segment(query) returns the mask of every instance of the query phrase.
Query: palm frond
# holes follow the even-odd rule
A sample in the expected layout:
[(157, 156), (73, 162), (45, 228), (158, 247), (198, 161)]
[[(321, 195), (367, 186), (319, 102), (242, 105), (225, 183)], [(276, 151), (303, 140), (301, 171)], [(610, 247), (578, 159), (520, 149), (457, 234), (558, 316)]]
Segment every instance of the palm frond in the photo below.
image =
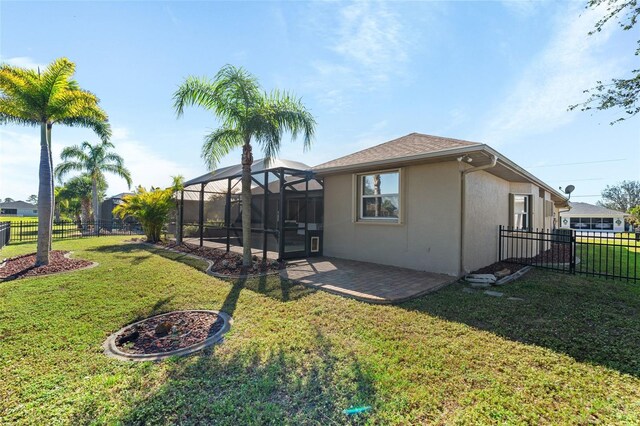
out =
[(55, 60), (45, 68), (40, 77), (43, 87), (44, 103), (48, 103), (57, 93), (63, 90), (68, 89), (69, 85), (69, 81), (73, 81), (71, 78), (75, 72), (75, 64), (66, 58), (62, 57)]
[(212, 169), (217, 165), (222, 158), (235, 148), (242, 146), (244, 142), (242, 133), (239, 130), (230, 128), (219, 128), (206, 135), (204, 139), (204, 143), (202, 149), (202, 157), (205, 161), (208, 167)]
[(99, 120), (89, 116), (75, 116), (73, 117), (66, 117), (58, 120), (58, 123), (72, 127), (83, 127), (92, 129), (101, 139), (103, 141), (108, 141), (112, 133), (110, 124), (106, 121)]
[(55, 167), (54, 172), (54, 176), (56, 176), (59, 182), (62, 182), (63, 177), (70, 172), (75, 171), (81, 171), (79, 172), (85, 171), (84, 164), (78, 161), (73, 162), (69, 161), (64, 162), (59, 164)]
[(103, 164), (100, 168), (102, 171), (114, 174), (124, 179), (127, 183), (129, 188), (130, 188), (132, 184), (132, 180), (130, 172), (128, 169), (121, 165), (107, 164)]
[(206, 109), (212, 110), (216, 110), (215, 88), (212, 82), (205, 78), (189, 76), (185, 80), (179, 87), (173, 96), (174, 102), (174, 108), (178, 117), (183, 116), (185, 106), (200, 106)]
[(86, 163), (89, 159), (89, 155), (85, 151), (85, 142), (80, 146), (77, 145), (65, 147), (60, 154), (60, 158), (64, 161), (72, 160), (76, 160), (81, 163)]

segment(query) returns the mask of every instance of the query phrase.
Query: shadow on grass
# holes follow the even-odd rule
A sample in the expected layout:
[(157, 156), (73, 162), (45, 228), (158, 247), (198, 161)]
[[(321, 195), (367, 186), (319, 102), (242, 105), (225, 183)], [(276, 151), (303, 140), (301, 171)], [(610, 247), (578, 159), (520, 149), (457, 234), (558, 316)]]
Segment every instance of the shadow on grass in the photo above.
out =
[(119, 419), (122, 424), (213, 424), (246, 425), (279, 424), (363, 424), (371, 414), (367, 413), (349, 417), (341, 412), (346, 408), (365, 405), (376, 406), (376, 397), (372, 378), (356, 359), (341, 359), (336, 355), (332, 343), (317, 331), (308, 351), (303, 355), (296, 351), (287, 350), (286, 345), (250, 343), (232, 354), (226, 354), (217, 347), (210, 348), (204, 356), (177, 358), (168, 361), (166, 381), (141, 400), (131, 402), (130, 410)]
[[(514, 341), (541, 346), (570, 356), (579, 361), (597, 364), (640, 378), (640, 290), (640, 284), (635, 284), (574, 276), (547, 271), (533, 270), (520, 280), (494, 290), (505, 293), (503, 297), (486, 296), (481, 289), (469, 293), (463, 292), (464, 284), (456, 283), (436, 293), (402, 304), (403, 308), (422, 312), (491, 332)], [(525, 300), (509, 300), (509, 297), (517, 297)]]
[[(297, 300), (317, 291), (317, 290), (283, 278), (278, 275), (265, 276), (227, 280), (232, 283), (232, 288), (220, 309), (232, 315), (241, 291), (247, 289), (264, 295), (279, 301), (285, 302)], [(108, 245), (87, 249), (89, 251), (112, 254), (116, 258), (130, 261), (132, 265), (140, 264), (156, 255), (182, 263), (204, 272), (208, 266), (205, 261), (191, 257), (187, 254), (177, 253), (160, 248), (151, 247), (147, 245), (130, 243), (131, 244), (120, 244)], [(149, 254), (140, 253), (145, 252)]]

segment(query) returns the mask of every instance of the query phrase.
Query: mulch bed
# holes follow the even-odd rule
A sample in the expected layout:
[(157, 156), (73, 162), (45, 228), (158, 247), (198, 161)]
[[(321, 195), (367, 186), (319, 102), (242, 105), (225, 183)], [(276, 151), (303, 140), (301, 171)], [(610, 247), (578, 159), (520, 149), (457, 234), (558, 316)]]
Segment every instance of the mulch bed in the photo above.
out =
[(533, 257), (527, 258), (521, 258), (513, 259), (514, 261), (523, 262), (531, 265), (542, 264), (567, 264), (571, 262), (571, 249), (569, 244), (553, 244), (551, 248)]
[(494, 274), (499, 271), (506, 269), (510, 270), (510, 274), (514, 273), (527, 266), (518, 264), (503, 262), (496, 262), (496, 263), (489, 265), (472, 272), (474, 274)]
[(256, 275), (268, 273), (276, 273), (280, 270), (285, 268), (285, 263), (274, 260), (268, 260), (264, 262), (256, 256), (253, 256), (252, 266), (245, 268), (242, 265), (242, 255), (236, 253), (208, 247), (201, 247), (197, 245), (185, 243), (178, 245), (174, 242), (158, 242), (156, 245), (191, 254), (213, 261), (213, 266), (211, 270), (216, 273), (227, 275)]
[(215, 313), (209, 312), (185, 311), (187, 312), (176, 312), (150, 318), (138, 324), (123, 329), (116, 337), (116, 346), (120, 351), (131, 354), (149, 354), (164, 353), (180, 349), (197, 344), (216, 334), (224, 326), (224, 320)]
[[(493, 274), (504, 269), (509, 269), (512, 274), (529, 265), (553, 264), (560, 265), (570, 263), (571, 255), (570, 249), (568, 244), (553, 244), (551, 248), (533, 257), (525, 258), (510, 258), (484, 267), (472, 272), (475, 274)], [(510, 261), (515, 262), (519, 263), (511, 263)]]
[(70, 252), (66, 251), (55, 250), (50, 252), (48, 265), (35, 267), (36, 254), (34, 253), (15, 257), (8, 259), (0, 265), (0, 280), (5, 281), (22, 278), (37, 276), (41, 276), (80, 269), (91, 266), (93, 262), (81, 259), (67, 258), (63, 256)]

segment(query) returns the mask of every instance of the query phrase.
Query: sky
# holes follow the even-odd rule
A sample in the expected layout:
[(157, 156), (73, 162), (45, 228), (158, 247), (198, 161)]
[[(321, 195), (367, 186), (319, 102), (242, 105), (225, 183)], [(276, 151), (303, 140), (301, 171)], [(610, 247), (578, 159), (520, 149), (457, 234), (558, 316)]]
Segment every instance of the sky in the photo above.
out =
[[(0, 0), (0, 61), (22, 67), (44, 67), (56, 58), (64, 56), (76, 63), (76, 78), (81, 87), (98, 95), (113, 127), (112, 142), (132, 174), (134, 186), (168, 186), (175, 174), (190, 179), (208, 171), (200, 155), (204, 135), (219, 125), (213, 113), (192, 107), (177, 119), (171, 96), (188, 75), (212, 77), (225, 64), (241, 65), (256, 76), (265, 90), (285, 89), (299, 96), (318, 121), (313, 147), (305, 153), (300, 142), (285, 136), (279, 157), (303, 162), (311, 166), (414, 132), (484, 142), (555, 188), (573, 184), (576, 188), (571, 200), (596, 203), (603, 188), (627, 180), (640, 180), (640, 115), (612, 126), (608, 123), (622, 115), (620, 111), (579, 112), (566, 109), (587, 98), (583, 92), (599, 80), (622, 77), (638, 67), (639, 57), (634, 56), (638, 31), (622, 31), (614, 21), (597, 34), (587, 35), (604, 11), (585, 10), (585, 2), (532, 1), (404, 2), (167, 2), (145, 1), (119, 2), (19, 2)], [(38, 191), (39, 129), (2, 124), (0, 128), (0, 198), (24, 199)], [(55, 126), (52, 133), (54, 166), (64, 146), (99, 141), (89, 130)], [(109, 195), (128, 190), (124, 180), (108, 174)], [(222, 159), (220, 167), (240, 163), (239, 149)]]

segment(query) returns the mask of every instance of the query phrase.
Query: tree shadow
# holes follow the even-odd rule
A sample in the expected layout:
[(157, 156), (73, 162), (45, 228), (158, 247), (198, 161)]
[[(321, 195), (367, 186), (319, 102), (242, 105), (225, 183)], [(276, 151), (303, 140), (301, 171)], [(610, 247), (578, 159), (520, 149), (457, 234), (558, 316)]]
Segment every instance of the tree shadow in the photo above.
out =
[[(92, 251), (111, 254), (115, 257), (120, 259), (129, 260), (132, 265), (138, 265), (153, 257), (154, 254), (170, 260), (176, 261), (192, 267), (201, 271), (205, 271), (208, 266), (206, 261), (192, 257), (187, 253), (178, 253), (166, 250), (162, 248), (156, 248), (143, 244), (137, 244), (131, 243), (129, 244), (123, 244), (109, 245), (88, 249), (88, 251)], [(150, 254), (142, 255), (138, 253), (142, 251), (148, 252)]]
[(475, 328), (488, 331), (510, 340), (544, 347), (570, 356), (579, 361), (600, 365), (640, 378), (640, 293), (640, 286), (623, 282), (573, 276), (545, 271), (533, 270), (521, 279), (505, 286), (490, 289), (503, 293), (503, 297), (492, 297), (484, 294), (483, 290), (470, 290), (465, 284), (457, 283), (424, 297), (399, 305), (406, 309), (422, 312), (448, 320), (466, 324)]
[(341, 411), (349, 407), (366, 405), (376, 407), (376, 396), (372, 378), (367, 370), (356, 358), (338, 354), (329, 339), (317, 331), (304, 354), (283, 344), (248, 343), (232, 353), (224, 350), (219, 346), (211, 348), (204, 354), (183, 358), (174, 358), (167, 362), (167, 371), (164, 383), (141, 399), (132, 401), (128, 411), (118, 421), (123, 424), (205, 424), (238, 425), (287, 424), (364, 424), (371, 416), (371, 412), (348, 417)]

